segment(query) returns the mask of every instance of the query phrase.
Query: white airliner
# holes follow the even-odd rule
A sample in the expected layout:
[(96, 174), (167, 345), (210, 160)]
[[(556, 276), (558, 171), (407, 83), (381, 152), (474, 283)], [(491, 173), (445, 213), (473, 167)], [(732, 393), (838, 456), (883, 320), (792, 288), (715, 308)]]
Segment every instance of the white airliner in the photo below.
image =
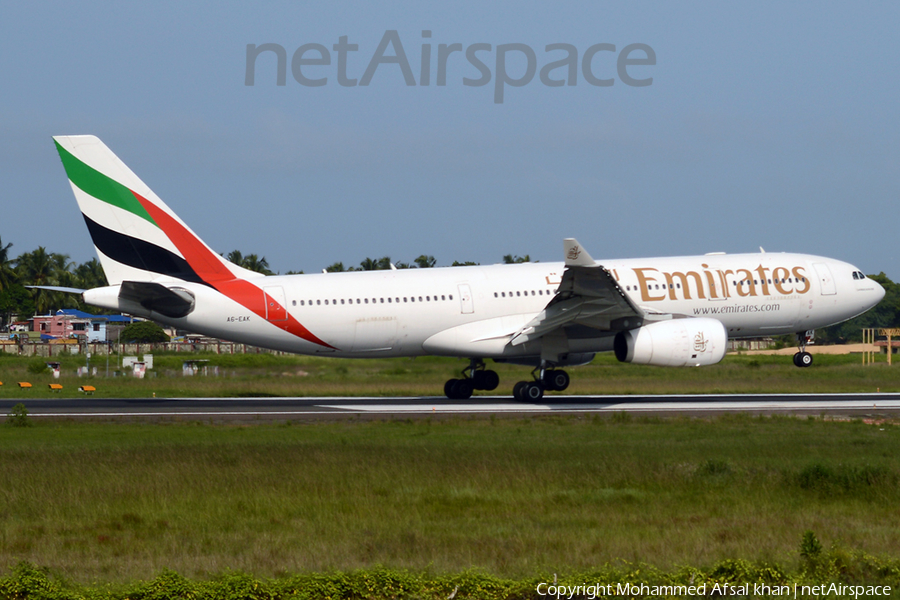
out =
[(804, 348), (814, 329), (845, 321), (875, 306), (884, 296), (883, 288), (850, 263), (804, 254), (768, 253), (595, 261), (574, 238), (564, 240), (564, 262), (277, 276), (265, 276), (234, 265), (209, 248), (122, 161), (95, 136), (57, 136), (56, 145), (110, 286), (80, 291), (88, 304), (148, 318), (175, 327), (237, 342), (301, 354), (356, 358), (436, 355), (468, 358), (471, 362), (459, 378), (448, 380), (443, 391), (450, 398), (465, 399), (476, 390), (495, 390), (499, 383), (497, 372), (485, 368), (485, 359), (534, 366), (533, 379), (516, 383), (513, 393), (518, 400), (539, 400), (546, 390), (562, 391), (570, 378), (560, 367), (585, 364), (598, 352), (613, 351), (620, 361), (661, 366), (696, 366), (716, 364), (724, 357), (727, 339), (797, 333), (802, 348), (793, 358), (797, 366), (810, 366), (813, 357)]

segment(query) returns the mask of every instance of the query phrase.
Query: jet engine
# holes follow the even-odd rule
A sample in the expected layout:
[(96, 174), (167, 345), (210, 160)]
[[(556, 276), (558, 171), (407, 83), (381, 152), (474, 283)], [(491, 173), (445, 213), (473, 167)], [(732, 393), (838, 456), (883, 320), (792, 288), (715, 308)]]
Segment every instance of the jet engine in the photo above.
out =
[(639, 328), (618, 333), (614, 341), (614, 349), (617, 359), (622, 362), (660, 366), (702, 366), (715, 364), (721, 361), (726, 352), (727, 332), (722, 323), (714, 319), (704, 318), (682, 318), (652, 323)]

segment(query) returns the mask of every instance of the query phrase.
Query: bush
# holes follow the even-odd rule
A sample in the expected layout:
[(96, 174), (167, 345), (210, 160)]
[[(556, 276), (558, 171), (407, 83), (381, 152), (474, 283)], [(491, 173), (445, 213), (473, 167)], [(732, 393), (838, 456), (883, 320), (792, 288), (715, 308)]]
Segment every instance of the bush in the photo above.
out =
[(119, 342), (130, 343), (148, 343), (167, 342), (171, 339), (160, 326), (150, 321), (139, 321), (131, 324), (125, 327), (120, 334), (119, 338)]
[(26, 427), (31, 426), (32, 423), (28, 417), (28, 411), (23, 403), (18, 403), (12, 408), (10, 413), (7, 418), (7, 422), (11, 425), (17, 427)]
[(28, 372), (35, 375), (39, 375), (45, 373), (49, 367), (43, 359), (38, 358), (33, 360), (28, 364), (27, 369)]

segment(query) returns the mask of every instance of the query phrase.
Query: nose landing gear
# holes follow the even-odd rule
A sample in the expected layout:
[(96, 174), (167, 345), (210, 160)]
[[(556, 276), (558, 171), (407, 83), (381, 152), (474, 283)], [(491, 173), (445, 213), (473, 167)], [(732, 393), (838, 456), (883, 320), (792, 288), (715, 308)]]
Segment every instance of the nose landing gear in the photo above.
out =
[(804, 331), (806, 332), (796, 334), (799, 343), (800, 351), (794, 354), (793, 359), (794, 365), (801, 368), (811, 366), (813, 362), (813, 355), (806, 351), (806, 346), (810, 341), (814, 339), (814, 331)]

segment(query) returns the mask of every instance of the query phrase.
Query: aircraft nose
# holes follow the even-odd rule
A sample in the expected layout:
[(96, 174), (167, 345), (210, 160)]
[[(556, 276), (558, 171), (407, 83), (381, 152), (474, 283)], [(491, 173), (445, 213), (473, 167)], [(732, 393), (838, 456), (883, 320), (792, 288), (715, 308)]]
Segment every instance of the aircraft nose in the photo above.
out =
[(873, 306), (878, 303), (884, 298), (885, 294), (885, 290), (883, 286), (876, 282), (873, 282), (876, 288), (873, 290), (874, 298)]

